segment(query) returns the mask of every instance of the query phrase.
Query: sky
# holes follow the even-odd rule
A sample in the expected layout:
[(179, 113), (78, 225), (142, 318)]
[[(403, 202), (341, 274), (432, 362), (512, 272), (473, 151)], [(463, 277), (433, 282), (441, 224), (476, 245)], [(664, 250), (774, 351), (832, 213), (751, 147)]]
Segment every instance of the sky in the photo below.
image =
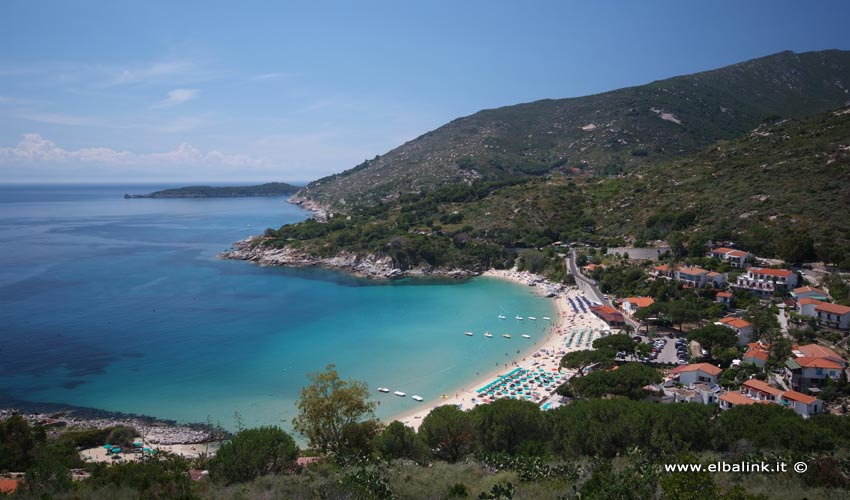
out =
[(5, 0), (0, 3), (0, 182), (210, 182), (308, 181), (352, 167), (454, 119), (484, 109), (549, 98), (582, 96), (722, 66), (786, 50), (850, 49), (850, 2), (842, 1), (529, 1), (290, 1), (75, 1)]

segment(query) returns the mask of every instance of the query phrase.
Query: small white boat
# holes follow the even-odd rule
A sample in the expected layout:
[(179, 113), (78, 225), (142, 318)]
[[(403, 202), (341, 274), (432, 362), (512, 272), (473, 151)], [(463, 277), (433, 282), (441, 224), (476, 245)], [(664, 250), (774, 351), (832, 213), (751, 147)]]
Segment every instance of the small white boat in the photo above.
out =
[(380, 386), (377, 390), (380, 392), (384, 393), (388, 393), (390, 391), (389, 388), (381, 387)]
[(407, 395), (403, 392), (399, 391), (396, 391), (393, 393), (397, 396), (401, 397), (405, 397)]
[(414, 395), (413, 394), (412, 399), (418, 402), (422, 402), (423, 400), (424, 399), (420, 396), (418, 395)]
[(493, 336), (489, 331), (484, 333), (484, 337), (489, 338), (493, 338)]
[(526, 334), (523, 334), (522, 337), (526, 339), (530, 339), (531, 338), (530, 335)]
[(465, 332), (464, 332), (466, 336), (472, 336), (474, 335), (473, 332), (467, 331)]
[(537, 318), (533, 316), (528, 316), (527, 318), (530, 320), (537, 320)]
[(503, 337), (507, 339), (510, 339), (511, 337), (511, 335), (509, 334), (504, 334)]
[(499, 314), (498, 317), (500, 319), (506, 319), (506, 316), (505, 316), (501, 314)]
[(547, 316), (545, 316), (541, 319), (546, 320), (551, 320), (551, 318)]
[(514, 317), (516, 318), (514, 319), (519, 320), (523, 320), (523, 317), (522, 317), (518, 315)]

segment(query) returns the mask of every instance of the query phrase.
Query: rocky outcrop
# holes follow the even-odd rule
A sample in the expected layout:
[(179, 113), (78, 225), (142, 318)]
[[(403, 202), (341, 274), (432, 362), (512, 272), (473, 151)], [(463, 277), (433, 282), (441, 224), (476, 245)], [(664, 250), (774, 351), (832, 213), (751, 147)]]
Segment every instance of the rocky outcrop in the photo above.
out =
[(387, 255), (377, 254), (362, 255), (343, 251), (332, 257), (318, 257), (290, 247), (276, 248), (265, 245), (265, 237), (256, 236), (235, 243), (231, 249), (220, 254), (219, 258), (250, 261), (265, 266), (307, 267), (314, 266), (345, 271), (358, 276), (373, 279), (397, 279), (409, 276), (440, 276), (460, 279), (480, 274), (479, 272), (462, 269), (449, 269), (427, 266), (419, 266), (408, 269), (396, 268), (391, 258)]

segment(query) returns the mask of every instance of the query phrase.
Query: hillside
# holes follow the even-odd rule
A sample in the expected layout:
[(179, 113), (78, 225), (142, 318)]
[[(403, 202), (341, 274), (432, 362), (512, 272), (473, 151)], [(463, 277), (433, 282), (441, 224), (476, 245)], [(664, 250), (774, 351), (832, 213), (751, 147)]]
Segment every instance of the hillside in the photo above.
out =
[(418, 192), (449, 183), (464, 183), (560, 173), (576, 176), (617, 174), (699, 151), (719, 140), (732, 139), (750, 131), (769, 116), (801, 117), (843, 106), (850, 100), (850, 52), (833, 50), (798, 54), (785, 52), (709, 71), (660, 81), (585, 97), (540, 101), (482, 111), (453, 121), (352, 169), (312, 182), (294, 197), (347, 212), (351, 206), (373, 204), (401, 193)]
[[(586, 241), (617, 246), (628, 240), (668, 239), (679, 248), (703, 244), (708, 240), (732, 240), (763, 256), (775, 255), (791, 260), (819, 258), (850, 268), (850, 220), (846, 215), (850, 200), (850, 107), (800, 120), (785, 120), (762, 124), (737, 140), (722, 142), (696, 154), (643, 167), (627, 177), (607, 178), (552, 176), (545, 178), (524, 177), (504, 181), (445, 186), (419, 194), (409, 194), (369, 207), (352, 208), (350, 214), (331, 217), (326, 224), (311, 221), (267, 231), (263, 240), (252, 241), (252, 250), (291, 251), (292, 264), (322, 264), (314, 259), (369, 257), (371, 263), (381, 261), (385, 269), (460, 269), (479, 270), (510, 265), (519, 254), (538, 271), (561, 268), (552, 264), (552, 254), (544, 255), (531, 249), (544, 248), (555, 241)], [(259, 260), (258, 253), (232, 257)]]
[(145, 194), (125, 194), (125, 199), (146, 198), (210, 198), (233, 197), (276, 196), (288, 195), (296, 192), (299, 187), (279, 182), (273, 182), (260, 185), (250, 186), (223, 187), (201, 186), (189, 186), (180, 188), (168, 189)]

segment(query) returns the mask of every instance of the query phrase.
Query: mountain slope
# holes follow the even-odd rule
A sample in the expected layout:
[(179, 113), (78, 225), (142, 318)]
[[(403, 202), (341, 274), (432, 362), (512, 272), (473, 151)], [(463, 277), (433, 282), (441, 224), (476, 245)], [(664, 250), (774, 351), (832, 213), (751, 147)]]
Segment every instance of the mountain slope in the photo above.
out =
[(735, 138), (752, 129), (768, 116), (801, 117), (843, 106), (850, 101), (850, 52), (834, 50), (799, 54), (784, 52), (718, 69), (580, 98), (539, 101), (483, 111), (456, 120), (350, 170), (314, 181), (296, 195), (295, 200), (307, 200), (345, 211), (356, 205), (367, 205), (408, 192), (419, 192), (444, 184), (543, 175), (558, 171), (573, 175), (590, 174), (610, 175), (629, 171), (641, 165), (654, 164), (683, 154), (694, 153), (719, 140)]
[[(232, 258), (264, 259), (287, 265), (317, 264), (319, 258), (332, 267), (343, 255), (346, 262), (381, 262), (385, 270), (478, 270), (511, 265), (517, 254), (540, 268), (559, 272), (549, 245), (555, 241), (588, 241), (618, 246), (626, 240), (667, 239), (674, 248), (686, 248), (698, 256), (706, 240), (731, 240), (762, 256), (777, 256), (794, 261), (816, 258), (850, 269), (850, 151), (850, 107), (799, 120), (790, 119), (763, 124), (736, 140), (720, 142), (700, 153), (639, 168), (633, 175), (610, 178), (557, 176), (520, 178), (507, 181), (442, 186), (423, 193), (409, 194), (373, 206), (353, 207), (348, 215), (334, 215), (324, 224), (312, 220), (267, 231), (264, 236), (245, 245), (251, 252), (235, 253)], [(534, 251), (546, 247), (548, 254)]]

